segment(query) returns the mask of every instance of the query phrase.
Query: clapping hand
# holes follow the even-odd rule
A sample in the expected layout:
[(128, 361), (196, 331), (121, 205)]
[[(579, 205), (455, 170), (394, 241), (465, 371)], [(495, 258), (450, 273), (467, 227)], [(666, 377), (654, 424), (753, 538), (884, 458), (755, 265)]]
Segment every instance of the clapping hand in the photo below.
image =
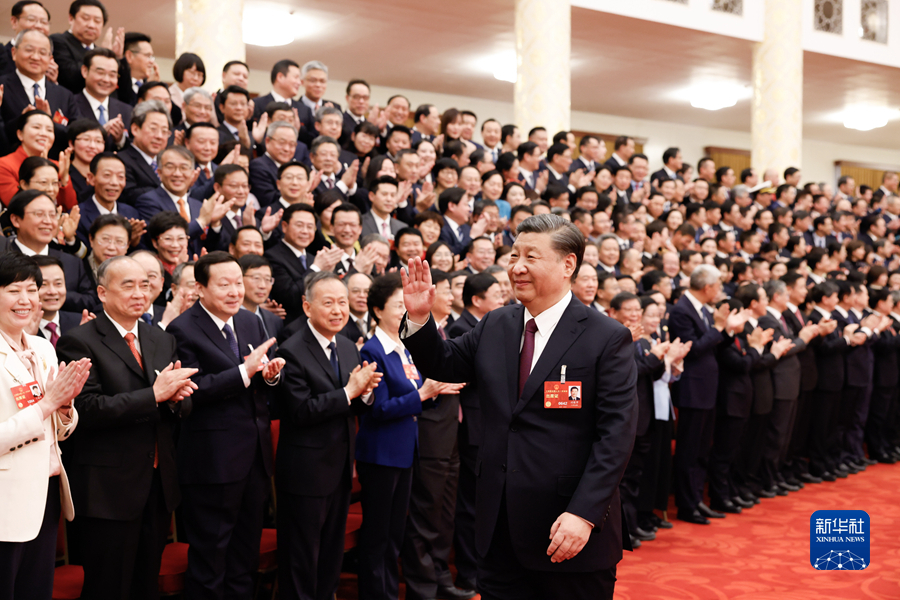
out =
[(382, 379), (383, 373), (377, 372), (377, 362), (369, 363), (365, 360), (361, 365), (357, 365), (351, 372), (346, 385), (344, 389), (350, 399), (365, 395), (372, 392)]
[(51, 372), (48, 376), (45, 392), (38, 403), (45, 419), (58, 410), (70, 408), (73, 400), (81, 391), (89, 375), (91, 364), (90, 359), (85, 357), (77, 361), (71, 362), (67, 365), (65, 362), (61, 362), (55, 374)]
[(181, 368), (181, 360), (168, 364), (158, 375), (152, 386), (157, 404), (172, 400), (178, 402), (188, 395), (192, 394), (198, 387), (190, 378), (199, 371), (195, 368)]

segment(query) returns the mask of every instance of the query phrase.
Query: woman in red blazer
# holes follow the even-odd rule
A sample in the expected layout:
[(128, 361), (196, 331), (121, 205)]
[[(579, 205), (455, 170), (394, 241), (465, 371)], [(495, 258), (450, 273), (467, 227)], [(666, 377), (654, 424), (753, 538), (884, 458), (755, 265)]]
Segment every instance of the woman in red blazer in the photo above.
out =
[[(16, 151), (0, 159), (0, 201), (5, 207), (19, 189), (19, 169), (23, 161), (30, 156), (46, 156), (55, 139), (53, 119), (43, 111), (33, 110), (21, 115), (17, 128), (17, 136), (21, 143)], [(67, 212), (77, 204), (77, 197), (69, 178), (69, 160), (71, 149), (59, 154), (64, 167), (59, 168), (59, 163), (52, 161), (59, 169), (59, 191), (56, 197), (57, 204), (63, 206)]]

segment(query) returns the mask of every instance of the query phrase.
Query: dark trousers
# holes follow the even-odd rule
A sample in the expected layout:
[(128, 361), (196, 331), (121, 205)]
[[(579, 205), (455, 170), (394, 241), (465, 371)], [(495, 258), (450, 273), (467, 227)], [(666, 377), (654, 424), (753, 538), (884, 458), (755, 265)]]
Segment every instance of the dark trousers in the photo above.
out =
[(278, 492), (277, 536), (278, 556), (278, 580), (280, 597), (285, 600), (332, 600), (339, 584), (344, 551), (345, 532), (351, 493), (351, 477), (348, 466), (347, 471), (336, 489), (328, 496), (307, 496)]
[(676, 447), (674, 460), (676, 505), (683, 510), (693, 510), (703, 501), (703, 487), (706, 479), (709, 455), (712, 444), (716, 416), (714, 408), (706, 409), (680, 408), (676, 436)]
[(475, 496), (476, 480), (475, 469), (479, 447), (473, 444), (469, 432), (464, 419), (458, 430), (460, 466), (455, 510), (454, 533), (454, 561), (457, 571), (457, 587), (465, 587), (473, 590), (477, 581), (477, 566), (478, 558), (475, 541)]
[(655, 510), (667, 510), (672, 472), (672, 444), (674, 425), (672, 420), (665, 421), (651, 420), (649, 431), (651, 445), (641, 478), (638, 505), (638, 513), (649, 513)]
[(831, 471), (837, 464), (834, 454), (837, 439), (835, 434), (837, 417), (841, 399), (841, 391), (832, 391), (816, 390), (812, 396), (813, 404), (811, 411), (811, 418), (809, 444), (810, 452), (810, 472), (814, 475), (818, 475), (825, 471)]
[(57, 534), (59, 529), (61, 506), (59, 476), (49, 477), (43, 522), (36, 538), (26, 542), (0, 542), (0, 600), (47, 600), (52, 598), (55, 563)]
[(764, 488), (763, 482), (760, 472), (761, 460), (763, 449), (765, 426), (769, 413), (764, 414), (751, 414), (745, 426), (743, 437), (739, 445), (738, 456), (733, 472), (739, 488), (756, 494)]
[(734, 417), (720, 412), (716, 417), (713, 447), (709, 461), (709, 495), (712, 503), (718, 503), (729, 500), (738, 494), (732, 479), (732, 470), (740, 449), (744, 430), (748, 420), (744, 417)]
[(784, 479), (781, 474), (782, 458), (785, 454), (797, 405), (796, 400), (782, 399), (775, 398), (773, 402), (773, 407), (766, 420), (764, 426), (760, 473), (764, 489), (768, 489)]
[(798, 476), (808, 471), (810, 429), (812, 421), (812, 411), (814, 404), (815, 390), (802, 390), (798, 399), (797, 406), (792, 424), (790, 437), (786, 452), (785, 467), (785, 475)]
[(616, 581), (616, 567), (593, 572), (574, 572), (537, 571), (524, 568), (516, 558), (510, 535), (507, 510), (504, 495), (489, 550), (479, 565), (478, 576), (478, 587), (482, 600), (572, 600), (577, 599), (612, 600)]
[[(865, 402), (867, 388), (863, 387), (844, 387), (841, 398), (836, 430), (837, 445), (836, 450), (836, 459), (840, 463), (857, 458), (854, 440), (856, 428), (861, 424), (860, 412)], [(865, 406), (866, 413), (869, 407)]]
[(412, 482), (412, 468), (398, 468), (357, 461), (356, 465), (361, 487), (361, 501), (363, 513), (363, 520), (358, 536), (359, 574), (359, 600), (397, 600), (399, 592), (398, 558), (403, 539)]
[(643, 470), (651, 449), (651, 432), (652, 422), (645, 434), (636, 436), (632, 452), (625, 471), (619, 485), (622, 509), (629, 532), (633, 533), (639, 525), (638, 516), (638, 499)]
[(252, 597), (254, 576), (258, 568), (260, 542), (263, 525), (263, 515), (269, 481), (259, 450), (248, 474), (240, 481), (223, 484), (187, 484), (182, 486), (185, 537), (189, 545), (187, 571), (185, 577), (185, 597), (194, 600), (248, 599)]
[(887, 454), (893, 446), (891, 439), (890, 425), (893, 412), (896, 410), (897, 387), (874, 387), (872, 394), (869, 413), (866, 423), (865, 432), (869, 454), (878, 456)]
[(873, 386), (869, 385), (864, 390), (851, 416), (852, 421), (845, 434), (845, 445), (850, 458), (855, 460), (859, 460), (865, 457), (864, 440), (864, 431), (869, 415), (873, 390)]
[(158, 584), (161, 559), (169, 528), (171, 516), (165, 505), (159, 473), (154, 472), (151, 488), (141, 515), (131, 521), (123, 521), (79, 516), (73, 521), (78, 530), (77, 537), (84, 569), (84, 585), (81, 598), (85, 600), (154, 600), (159, 597)]
[(459, 468), (459, 456), (455, 451), (448, 459), (424, 458), (420, 456), (414, 466), (409, 511), (401, 554), (403, 573), (407, 588), (406, 598), (436, 598), (438, 587), (453, 587), (453, 579), (449, 567), (449, 556), (453, 539), (453, 530)]

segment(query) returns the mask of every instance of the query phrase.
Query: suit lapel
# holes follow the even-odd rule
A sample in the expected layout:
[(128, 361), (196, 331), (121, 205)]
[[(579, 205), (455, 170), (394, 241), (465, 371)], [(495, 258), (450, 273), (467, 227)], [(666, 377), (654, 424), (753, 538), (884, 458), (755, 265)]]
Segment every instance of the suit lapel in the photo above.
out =
[(553, 374), (553, 370), (560, 362), (564, 354), (580, 336), (586, 327), (579, 322), (585, 319), (585, 307), (574, 305), (578, 300), (573, 297), (552, 334), (527, 380), (522, 395), (513, 411), (513, 417), (522, 410), (529, 399), (539, 392), (544, 381)]
[[(22, 85), (21, 81), (15, 73), (13, 73), (13, 77), (9, 77), (7, 81), (13, 84), (6, 86), (6, 93), (10, 95), (10, 97), (7, 101), (24, 107), (29, 105), (28, 96)], [(49, 91), (49, 82), (45, 79), (45, 84)]]
[(147, 377), (151, 385), (155, 382), (157, 370), (161, 370), (165, 365), (156, 365), (157, 345), (150, 332), (152, 327), (140, 321), (138, 323), (138, 329), (140, 337), (141, 354)]
[[(524, 307), (520, 305), (509, 311), (503, 326), (503, 337), (506, 341), (506, 365), (508, 397), (507, 402), (510, 409), (514, 408), (519, 400), (516, 396), (518, 388), (518, 367), (521, 341), (524, 330)], [(469, 313), (464, 313), (464, 317), (473, 317)]]
[(197, 321), (198, 326), (211, 341), (228, 357), (237, 365), (241, 364), (239, 360), (231, 349), (224, 336), (202, 306), (198, 300), (194, 307), (194, 317)]
[[(311, 326), (307, 324), (307, 327), (303, 334), (308, 346), (310, 352), (333, 383), (339, 384), (336, 379), (333, 369), (330, 362), (326, 356), (324, 351), (312, 331)], [(340, 363), (343, 363), (339, 353), (338, 358)], [(341, 373), (343, 379), (344, 371), (342, 365)]]
[[(126, 342), (105, 313), (101, 313), (97, 318), (97, 330), (103, 337), (103, 342), (114, 354), (118, 355), (127, 366), (136, 374), (142, 378), (147, 378), (146, 373), (138, 364)], [(144, 339), (140, 337), (141, 348), (144, 352)], [(146, 358), (142, 361), (147, 364)]]

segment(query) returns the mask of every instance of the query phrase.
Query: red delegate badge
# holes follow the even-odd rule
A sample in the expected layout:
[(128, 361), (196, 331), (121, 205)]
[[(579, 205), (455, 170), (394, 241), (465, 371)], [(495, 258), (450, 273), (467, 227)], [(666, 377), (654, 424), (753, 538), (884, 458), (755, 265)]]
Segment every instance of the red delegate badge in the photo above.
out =
[(27, 384), (13, 387), (11, 389), (16, 404), (19, 409), (23, 409), (34, 404), (41, 399), (42, 395), (40, 387), (36, 381)]
[(419, 376), (418, 372), (415, 366), (411, 364), (404, 364), (403, 366), (406, 377), (410, 380), (418, 380)]
[(581, 393), (581, 382), (569, 382), (549, 381), (544, 383), (544, 408), (569, 409), (580, 409), (582, 406)]

